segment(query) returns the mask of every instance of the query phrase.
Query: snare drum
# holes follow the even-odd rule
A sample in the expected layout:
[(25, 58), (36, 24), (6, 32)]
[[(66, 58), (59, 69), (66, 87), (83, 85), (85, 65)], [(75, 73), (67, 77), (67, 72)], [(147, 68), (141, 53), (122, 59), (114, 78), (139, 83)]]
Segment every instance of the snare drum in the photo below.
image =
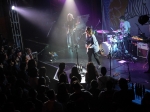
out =
[(111, 49), (111, 52), (113, 52), (117, 51), (117, 44), (114, 44), (111, 46), (112, 45), (107, 42), (102, 42), (104, 43), (100, 44), (100, 49), (101, 53), (103, 56), (107, 56), (109, 53)]

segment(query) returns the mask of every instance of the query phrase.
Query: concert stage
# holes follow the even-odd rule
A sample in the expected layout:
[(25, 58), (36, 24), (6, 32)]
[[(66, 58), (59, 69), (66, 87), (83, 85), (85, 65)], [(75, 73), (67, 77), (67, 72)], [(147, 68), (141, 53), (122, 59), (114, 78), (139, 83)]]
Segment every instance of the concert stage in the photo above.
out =
[[(122, 63), (118, 62), (121, 60), (117, 59), (111, 59), (111, 61), (106, 56), (101, 56), (100, 59), (101, 65), (106, 67), (107, 69), (107, 75), (110, 75), (116, 79), (123, 78), (129, 79), (130, 77), (131, 83), (138, 83), (145, 86), (146, 89), (150, 89), (150, 74), (146, 74), (143, 72), (147, 70), (146, 59), (144, 58), (138, 58), (137, 61), (133, 62), (129, 60), (129, 61)], [(55, 67), (57, 69), (60, 62), (65, 62), (66, 64), (66, 69), (67, 74), (69, 74), (71, 70), (71, 68), (77, 64), (77, 53), (78, 55), (78, 63), (83, 66), (82, 77), (82, 83), (85, 83), (85, 79), (84, 75), (86, 71), (86, 66), (88, 58), (86, 52), (86, 50), (83, 44), (84, 43), (82, 43), (79, 48), (73, 50), (66, 47), (60, 46), (49, 46), (49, 49), (43, 51), (47, 53), (45, 55), (44, 52), (42, 56), (39, 56), (39, 61), (43, 62), (48, 65), (51, 66)], [(56, 52), (58, 54), (58, 58), (57, 59), (50, 62), (50, 58), (47, 52), (49, 51), (47, 50)], [(97, 68), (97, 64), (93, 56), (93, 62)], [(56, 71), (54, 75), (51, 74), (54, 79), (54, 77), (57, 79), (55, 76), (56, 73)], [(100, 71), (98, 68), (97, 70), (100, 75)], [(111, 66), (110, 67), (110, 62), (111, 62)], [(111, 71), (110, 69), (111, 67)]]

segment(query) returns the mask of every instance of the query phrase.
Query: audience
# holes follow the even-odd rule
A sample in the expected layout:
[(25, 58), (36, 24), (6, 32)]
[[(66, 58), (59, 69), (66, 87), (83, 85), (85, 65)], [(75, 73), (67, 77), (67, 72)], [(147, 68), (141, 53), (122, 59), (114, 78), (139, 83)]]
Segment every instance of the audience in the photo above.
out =
[[(104, 67), (101, 68), (101, 74), (99, 75), (93, 63), (91, 62), (87, 64), (87, 71), (85, 75), (86, 89), (83, 88), (83, 84), (81, 84), (81, 76), (78, 71), (77, 67), (72, 67), (71, 74), (70, 72), (68, 77), (67, 73), (65, 71), (65, 63), (59, 63), (59, 69), (57, 75), (59, 80), (55, 83), (57, 88), (51, 88), (50, 77), (46, 67), (42, 66), (38, 69), (37, 64), (39, 63), (29, 55), (32, 55), (31, 49), (29, 47), (25, 54), (20, 50), (12, 47), (8, 47), (8, 49), (5, 49), (4, 46), (0, 46), (0, 112), (84, 112), (82, 111), (91, 112), (118, 112), (133, 111), (132, 106), (132, 101), (134, 97), (133, 90), (128, 89), (128, 83), (126, 79), (122, 78), (118, 81), (109, 76), (107, 76), (107, 69)], [(150, 108), (150, 94), (146, 92), (141, 102), (142, 106), (143, 112), (149, 112)], [(117, 83), (117, 81), (121, 90), (115, 90), (114, 88)], [(71, 79), (70, 84), (68, 81), (69, 77)]]

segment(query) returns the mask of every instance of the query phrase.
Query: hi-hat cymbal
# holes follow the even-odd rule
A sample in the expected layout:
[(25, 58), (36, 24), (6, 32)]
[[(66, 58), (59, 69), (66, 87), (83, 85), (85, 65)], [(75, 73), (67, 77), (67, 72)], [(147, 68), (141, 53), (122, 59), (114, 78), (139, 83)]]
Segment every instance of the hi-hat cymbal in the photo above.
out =
[(97, 33), (109, 33), (109, 31), (105, 30), (97, 30)]

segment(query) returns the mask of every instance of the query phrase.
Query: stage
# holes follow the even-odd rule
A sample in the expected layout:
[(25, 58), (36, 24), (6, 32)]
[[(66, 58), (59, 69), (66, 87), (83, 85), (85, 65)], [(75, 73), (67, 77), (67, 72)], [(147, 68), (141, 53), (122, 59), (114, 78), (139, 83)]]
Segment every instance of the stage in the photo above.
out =
[[(150, 74), (146, 74), (143, 72), (147, 70), (146, 59), (147, 58), (139, 58), (135, 62), (128, 60), (123, 60), (128, 62), (120, 63), (120, 59), (118, 59), (112, 58), (111, 60), (109, 59), (105, 56), (101, 56), (100, 59), (101, 65), (106, 67), (107, 69), (107, 75), (111, 75), (110, 76), (115, 78), (116, 79), (123, 78), (130, 79), (131, 83), (138, 83), (145, 86), (146, 89), (150, 89)], [(78, 45), (80, 45), (80, 47), (79, 48), (69, 49), (67, 47), (63, 46), (55, 46), (50, 45), (48, 49), (44, 50), (43, 54), (39, 56), (39, 61), (44, 63), (50, 66), (52, 66), (58, 69), (58, 67), (59, 63), (64, 62), (66, 63), (66, 68), (65, 70), (69, 76), (70, 71), (71, 73), (71, 68), (77, 64), (78, 62), (78, 64), (83, 66), (83, 70), (81, 74), (82, 76), (82, 83), (85, 83), (85, 79), (84, 75), (86, 71), (86, 65), (88, 62), (88, 58), (86, 52), (86, 50), (83, 43)], [(52, 52), (52, 51), (57, 53), (58, 57), (56, 60), (50, 61), (51, 60), (49, 54), (48, 56), (48, 52)], [(93, 56), (92, 59), (92, 60), (95, 66), (97, 67), (97, 65), (96, 61)], [(57, 79), (55, 76), (57, 70), (54, 70), (56, 71), (54, 75), (53, 74), (53, 78), (57, 80)], [(100, 71), (98, 68), (97, 70), (100, 75)], [(110, 63), (111, 61), (111, 65), (110, 67)], [(77, 58), (78, 56), (78, 60)]]

